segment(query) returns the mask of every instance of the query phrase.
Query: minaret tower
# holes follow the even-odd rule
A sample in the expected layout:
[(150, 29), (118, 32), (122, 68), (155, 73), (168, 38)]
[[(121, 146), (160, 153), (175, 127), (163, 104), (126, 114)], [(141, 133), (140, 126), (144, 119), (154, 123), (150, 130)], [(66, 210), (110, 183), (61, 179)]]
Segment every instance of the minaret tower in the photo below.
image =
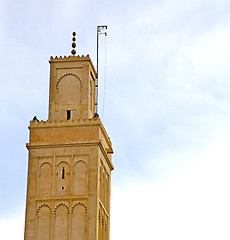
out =
[(109, 240), (110, 224), (110, 197), (111, 173), (113, 166), (111, 160), (111, 156), (113, 152), (111, 142), (101, 122), (99, 117), (94, 117), (95, 110), (96, 90), (96, 72), (89, 56), (76, 56), (72, 50), (73, 56), (50, 58), (49, 116), (47, 121), (39, 121), (35, 118), (30, 123), (29, 129), (30, 133), (29, 141), (27, 148), (29, 152), (25, 228), (25, 240)]

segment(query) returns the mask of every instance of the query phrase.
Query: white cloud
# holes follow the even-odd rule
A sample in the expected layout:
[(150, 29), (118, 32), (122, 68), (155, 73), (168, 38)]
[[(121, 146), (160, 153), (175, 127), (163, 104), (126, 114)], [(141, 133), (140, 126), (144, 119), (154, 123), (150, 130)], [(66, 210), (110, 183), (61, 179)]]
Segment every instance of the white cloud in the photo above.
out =
[(8, 240), (23, 240), (24, 238), (24, 209), (23, 209), (19, 212), (13, 214), (15, 215), (7, 218), (5, 216), (4, 218), (0, 218), (0, 227), (1, 239)]
[(216, 144), (212, 148), (208, 149), (201, 155), (196, 158), (192, 163), (182, 166), (164, 181), (148, 182), (144, 182), (139, 179), (126, 179), (129, 183), (126, 182), (123, 187), (113, 187), (112, 196), (111, 240), (120, 239), (120, 240), (131, 239), (147, 239), (164, 240), (173, 239), (182, 240), (186, 239), (191, 240), (195, 239), (200, 240), (206, 239), (215, 240), (221, 239), (226, 240), (230, 238), (229, 228), (230, 220), (230, 208), (229, 204), (230, 198), (229, 187), (230, 177), (229, 173), (230, 169), (230, 165), (229, 161), (230, 155), (230, 150), (228, 145), (230, 138), (230, 130), (218, 139)]

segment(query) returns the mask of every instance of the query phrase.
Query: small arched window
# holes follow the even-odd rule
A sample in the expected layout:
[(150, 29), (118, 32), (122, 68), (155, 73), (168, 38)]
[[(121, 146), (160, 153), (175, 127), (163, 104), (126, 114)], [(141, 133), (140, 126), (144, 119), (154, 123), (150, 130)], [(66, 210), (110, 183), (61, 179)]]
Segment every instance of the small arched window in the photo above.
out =
[(65, 177), (65, 168), (63, 166), (62, 171), (62, 179), (66, 178)]

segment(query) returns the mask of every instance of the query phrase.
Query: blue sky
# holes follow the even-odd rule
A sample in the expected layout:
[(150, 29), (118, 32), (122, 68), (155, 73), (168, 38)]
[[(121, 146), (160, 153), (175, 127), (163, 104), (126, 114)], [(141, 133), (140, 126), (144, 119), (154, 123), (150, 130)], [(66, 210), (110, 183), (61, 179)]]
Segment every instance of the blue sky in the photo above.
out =
[[(0, 94), (1, 170), (0, 231), (5, 240), (23, 239), (27, 165), (27, 151), (24, 144), (28, 141), (28, 124), (35, 114), (40, 119), (46, 120), (48, 111), (49, 57), (69, 55), (71, 50), (71, 33), (77, 30), (77, 54), (89, 54), (96, 65), (96, 25), (108, 24), (108, 35), (106, 40), (102, 37), (100, 43), (100, 98), (99, 113), (113, 143), (114, 151), (113, 161), (115, 168), (112, 178), (111, 240), (142, 239), (164, 240), (173, 239), (182, 240), (229, 239), (230, 211), (229, 203), (230, 165), (230, 150), (229, 146), (230, 134), (230, 2), (223, 0), (205, 0), (121, 1), (76, 1), (71, 0), (39, 1), (0, 1), (0, 61), (1, 83)], [(15, 227), (15, 231), (11, 231), (12, 223)]]

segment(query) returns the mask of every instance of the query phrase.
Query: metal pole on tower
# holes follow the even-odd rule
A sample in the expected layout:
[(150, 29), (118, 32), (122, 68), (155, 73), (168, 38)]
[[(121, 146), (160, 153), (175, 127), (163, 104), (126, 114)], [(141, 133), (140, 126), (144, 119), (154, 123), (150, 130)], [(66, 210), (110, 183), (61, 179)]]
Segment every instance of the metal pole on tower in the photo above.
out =
[(106, 29), (107, 31), (107, 26), (105, 25), (101, 25), (103, 26), (97, 26), (97, 68), (96, 72), (97, 70), (96, 81), (96, 101), (95, 103), (96, 107), (96, 111), (94, 115), (94, 117), (98, 117), (99, 116), (98, 111), (98, 93), (99, 77), (99, 35), (101, 34), (105, 34), (103, 35), (107, 36)]

